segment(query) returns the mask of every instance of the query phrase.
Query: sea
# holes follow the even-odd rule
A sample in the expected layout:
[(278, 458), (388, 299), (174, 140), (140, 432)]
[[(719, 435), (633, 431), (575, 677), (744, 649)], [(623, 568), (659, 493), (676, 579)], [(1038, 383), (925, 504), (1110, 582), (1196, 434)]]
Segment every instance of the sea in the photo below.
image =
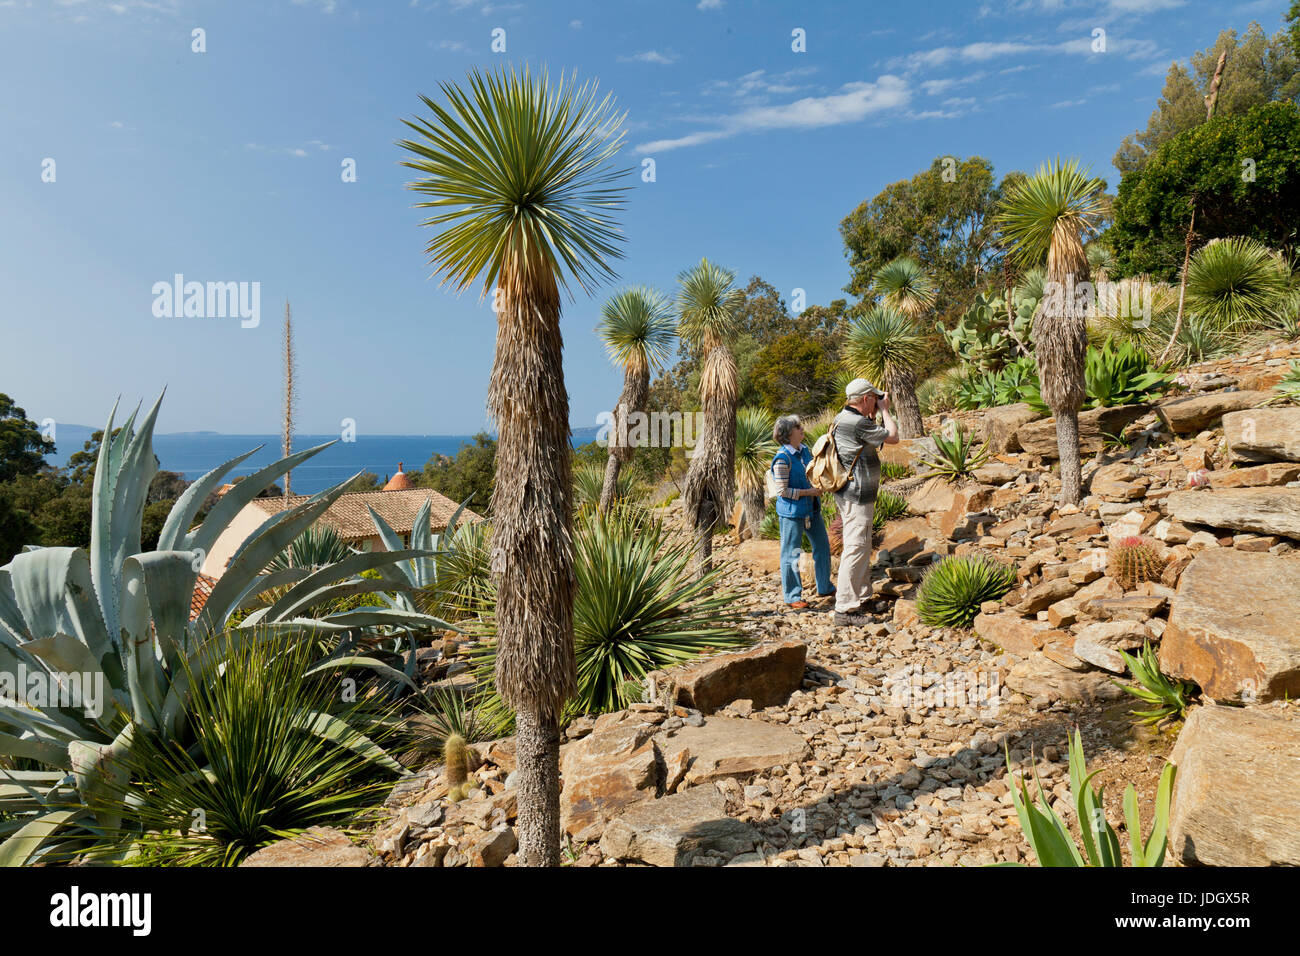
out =
[[(292, 488), (295, 493), (315, 493), (363, 472), (373, 472), (381, 482), (396, 473), (400, 461), (407, 472), (419, 472), (434, 454), (454, 456), (463, 445), (475, 443), (471, 435), (357, 435), (354, 441), (341, 441), (337, 432), (329, 435), (294, 435), (293, 447), (296, 452), (331, 441), (335, 443), (292, 470)], [(260, 450), (228, 473), (225, 480), (250, 474), (281, 458), (281, 437), (277, 435), (243, 435), (206, 432), (154, 434), (153, 443), (160, 470), (176, 472), (191, 481), (244, 452), (263, 446)], [(76, 425), (59, 425), (55, 436), (57, 452), (46, 459), (51, 465), (65, 466), (70, 454), (81, 449), (95, 429)], [(587, 429), (575, 430), (575, 444), (593, 440)]]

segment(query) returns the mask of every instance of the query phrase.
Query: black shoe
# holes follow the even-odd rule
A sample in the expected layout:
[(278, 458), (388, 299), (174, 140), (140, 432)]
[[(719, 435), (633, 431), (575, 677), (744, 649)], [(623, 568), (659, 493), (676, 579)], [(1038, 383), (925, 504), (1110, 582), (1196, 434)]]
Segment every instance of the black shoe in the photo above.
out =
[(874, 622), (869, 615), (858, 612), (842, 613), (844, 612), (835, 612), (833, 618), (833, 626), (865, 626)]

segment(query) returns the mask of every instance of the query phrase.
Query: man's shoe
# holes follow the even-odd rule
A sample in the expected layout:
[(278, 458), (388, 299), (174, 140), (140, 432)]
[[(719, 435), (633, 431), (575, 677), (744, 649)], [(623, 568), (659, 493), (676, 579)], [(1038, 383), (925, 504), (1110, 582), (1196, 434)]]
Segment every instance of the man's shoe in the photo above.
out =
[(833, 626), (865, 626), (874, 622), (869, 615), (858, 612), (852, 612), (848, 613), (840, 612), (835, 612), (833, 618)]

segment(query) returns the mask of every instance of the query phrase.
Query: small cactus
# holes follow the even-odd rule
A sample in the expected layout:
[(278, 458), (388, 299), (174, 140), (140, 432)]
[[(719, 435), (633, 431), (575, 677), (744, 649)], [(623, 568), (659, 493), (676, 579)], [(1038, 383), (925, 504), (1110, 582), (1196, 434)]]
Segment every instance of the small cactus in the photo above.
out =
[(1130, 589), (1144, 581), (1160, 581), (1164, 567), (1164, 563), (1160, 556), (1159, 546), (1142, 536), (1126, 536), (1115, 542), (1111, 547), (1109, 557), (1109, 568), (1111, 577), (1115, 578), (1125, 589)]
[(459, 644), (454, 638), (446, 638), (443, 640), (442, 653), (443, 657), (449, 660), (457, 656), (459, 649)]
[(468, 775), (468, 749), (464, 737), (458, 734), (451, 734), (446, 739), (443, 749), (444, 763), (444, 780), (450, 794), (465, 786)]

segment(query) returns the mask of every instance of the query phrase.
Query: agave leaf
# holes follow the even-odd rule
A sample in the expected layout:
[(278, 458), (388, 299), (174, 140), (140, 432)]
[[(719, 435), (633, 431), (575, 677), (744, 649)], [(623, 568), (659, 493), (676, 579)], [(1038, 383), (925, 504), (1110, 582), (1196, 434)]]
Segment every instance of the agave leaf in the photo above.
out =
[(391, 771), (404, 777), (412, 775), (410, 771), (400, 765), (369, 738), (338, 718), (322, 712), (310, 712), (298, 716), (294, 723), (306, 732), (330, 741), (363, 757), (367, 762)]
[(189, 485), (174, 504), (164, 524), (157, 546), (160, 551), (183, 550), (184, 539), (207, 496), (217, 489), (228, 472), (259, 451), (264, 445), (259, 446), (220, 465)]
[(20, 637), (29, 640), (61, 633), (75, 635), (86, 644), (96, 659), (101, 661), (111, 653), (113, 645), (95, 604), (91, 570), (85, 553), (79, 549), (59, 547), (16, 555), (8, 567), (7, 581), (11, 585), (14, 602), (22, 619)]
[(232, 559), (223, 575), (214, 586), (202, 611), (190, 627), (190, 636), (221, 630), (236, 601), (245, 593), (248, 584), (260, 575), (271, 559), (315, 521), (342, 494), (348, 482), (343, 482), (282, 513), (274, 523), (266, 523), (248, 539)]
[(0, 732), (0, 755), (34, 760), (53, 766), (66, 766), (68, 762), (68, 747), (66, 742), (61, 744), (51, 741), (47, 738), (31, 736), (22, 737)]
[(0, 845), (0, 867), (16, 867), (26, 865), (47, 840), (62, 827), (74, 822), (87, 812), (81, 808), (49, 812), (37, 817), (27, 823)]
[[(400, 551), (404, 547), (401, 538), (382, 517), (377, 514), (372, 507), (366, 506), (385, 548), (389, 551)], [(411, 572), (406, 565), (398, 565), (399, 569), (409, 578), (414, 578)]]
[(356, 609), (324, 616), (318, 620), (326, 623), (339, 624), (349, 628), (390, 625), (391, 626), (424, 629), (461, 631), (461, 629), (437, 617), (407, 610), (371, 607)]
[(381, 675), (400, 684), (405, 684), (418, 693), (419, 689), (407, 675), (378, 659), (370, 656), (343, 653), (318, 662), (307, 669), (304, 673), (309, 676), (318, 674), (328, 670), (345, 670), (352, 667), (361, 667), (372, 670)]
[[(273, 604), (264, 617), (268, 620), (277, 620), (320, 601), (314, 595), (327, 585), (366, 570), (422, 556), (427, 553), (415, 549), (409, 550), (360, 552), (310, 574)], [(383, 580), (363, 579), (374, 590), (386, 589)], [(305, 598), (312, 598), (310, 603), (303, 604)]]
[[(118, 713), (130, 712), (130, 701), (108, 677), (85, 645), (69, 635), (61, 634), (28, 642), (22, 649), (54, 672), (85, 675), (98, 680), (106, 699), (101, 701), (102, 713), (85, 715), (84, 711), (90, 702), (85, 700), (84, 693), (74, 695), (70, 699), (71, 706), (83, 712), (79, 714), (65, 714), (68, 718), (82, 723), (87, 733), (94, 727), (107, 734)], [(77, 689), (70, 681), (67, 687), (70, 693)]]
[(38, 711), (29, 707), (0, 698), (0, 726), (6, 725), (31, 732), (41, 736), (51, 736), (58, 739), (70, 742), (81, 737), (86, 731), (71, 716), (63, 713), (56, 709)]
[[(128, 771), (123, 759), (132, 748), (136, 727), (130, 722), (110, 744), (88, 741), (72, 741), (69, 746), (69, 758), (78, 793), (82, 803), (87, 806), (112, 806), (111, 797), (125, 790), (128, 779)], [(120, 815), (110, 809), (96, 814), (97, 823), (109, 830), (117, 829), (121, 824)]]
[(177, 550), (199, 550), (206, 556), (217, 539), (243, 507), (256, 497), (287, 471), (331, 446), (335, 440), (285, 457), (241, 480), (217, 502), (198, 528), (188, 533)]
[(1167, 846), (1167, 834), (1169, 822), (1172, 791), (1177, 769), (1173, 764), (1167, 763), (1163, 771), (1157, 788), (1156, 805), (1154, 809), (1152, 830), (1147, 839), (1144, 850), (1144, 857), (1150, 867), (1163, 867)]

